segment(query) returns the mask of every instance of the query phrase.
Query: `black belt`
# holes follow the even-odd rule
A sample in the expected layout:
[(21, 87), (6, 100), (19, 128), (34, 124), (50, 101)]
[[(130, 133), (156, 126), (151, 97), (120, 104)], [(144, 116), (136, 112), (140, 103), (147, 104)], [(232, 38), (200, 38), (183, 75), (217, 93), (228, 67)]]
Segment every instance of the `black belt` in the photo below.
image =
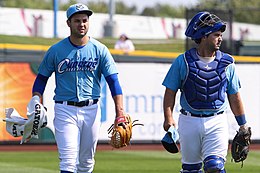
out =
[(224, 111), (219, 112), (210, 114), (196, 114), (190, 113), (186, 111), (183, 109), (181, 109), (180, 112), (184, 115), (186, 115), (196, 117), (209, 117), (217, 115), (224, 113)]
[(98, 99), (93, 99), (95, 100), (88, 100), (79, 102), (69, 101), (55, 101), (55, 103), (63, 104), (75, 106), (80, 107), (86, 106), (90, 106), (97, 103), (98, 101)]

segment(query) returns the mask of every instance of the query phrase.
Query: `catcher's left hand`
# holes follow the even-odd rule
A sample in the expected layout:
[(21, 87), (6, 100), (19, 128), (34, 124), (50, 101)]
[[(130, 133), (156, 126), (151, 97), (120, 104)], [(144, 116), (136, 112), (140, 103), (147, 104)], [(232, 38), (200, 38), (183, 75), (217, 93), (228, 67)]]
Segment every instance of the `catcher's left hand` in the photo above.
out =
[(232, 159), (236, 162), (242, 162), (242, 166), (243, 166), (243, 162), (247, 157), (249, 150), (249, 144), (250, 146), (252, 132), (251, 131), (251, 127), (243, 127), (242, 129), (241, 127), (235, 136), (233, 140), (231, 145), (231, 149)]
[(109, 129), (108, 130), (108, 134), (112, 133), (111, 134), (110, 141), (110, 145), (114, 148), (120, 148), (129, 145), (131, 137), (132, 137), (132, 127), (136, 125), (144, 125), (135, 123), (135, 122), (139, 121), (137, 120), (132, 121), (130, 115), (126, 114), (126, 115), (118, 117), (115, 119), (115, 123), (111, 125)]

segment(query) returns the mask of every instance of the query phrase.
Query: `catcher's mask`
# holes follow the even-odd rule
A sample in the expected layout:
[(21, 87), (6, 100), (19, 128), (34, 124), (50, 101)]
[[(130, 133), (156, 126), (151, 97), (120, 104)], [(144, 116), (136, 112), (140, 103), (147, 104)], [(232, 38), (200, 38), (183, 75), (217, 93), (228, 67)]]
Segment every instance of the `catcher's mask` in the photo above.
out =
[(226, 29), (226, 23), (220, 19), (220, 18), (215, 15), (208, 12), (199, 12), (193, 17), (189, 23), (187, 28), (185, 32), (185, 35), (193, 40), (197, 40), (201, 38), (214, 32), (219, 31), (224, 32)]

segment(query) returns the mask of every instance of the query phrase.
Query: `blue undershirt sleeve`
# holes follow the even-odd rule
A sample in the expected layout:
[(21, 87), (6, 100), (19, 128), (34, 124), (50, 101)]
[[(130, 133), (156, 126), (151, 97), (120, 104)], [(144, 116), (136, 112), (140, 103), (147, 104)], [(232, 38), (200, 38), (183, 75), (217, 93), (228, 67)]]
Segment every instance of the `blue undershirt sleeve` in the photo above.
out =
[(110, 75), (105, 78), (109, 86), (112, 96), (113, 97), (117, 95), (121, 95), (122, 94), (122, 90), (120, 85), (119, 83), (118, 76), (117, 74), (114, 74)]
[(42, 96), (45, 89), (47, 82), (49, 78), (40, 74), (38, 74), (34, 82), (34, 84), (32, 90), (33, 93), (36, 92), (40, 93)]

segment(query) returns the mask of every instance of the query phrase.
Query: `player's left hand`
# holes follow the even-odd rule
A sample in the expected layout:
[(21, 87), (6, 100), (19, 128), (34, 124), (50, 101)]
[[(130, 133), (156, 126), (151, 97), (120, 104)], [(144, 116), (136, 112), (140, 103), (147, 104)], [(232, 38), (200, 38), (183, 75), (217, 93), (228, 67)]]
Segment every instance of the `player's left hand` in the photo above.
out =
[(233, 140), (231, 145), (231, 149), (232, 159), (236, 162), (242, 162), (242, 167), (243, 165), (243, 161), (247, 158), (249, 150), (249, 146), (251, 142), (251, 134), (252, 136), (251, 128), (246, 125), (241, 125), (243, 126), (240, 126), (239, 130), (235, 136)]
[(144, 124), (135, 123), (139, 120), (136, 120), (132, 121), (130, 115), (128, 114), (126, 114), (122, 116), (116, 118), (114, 124), (112, 124), (108, 130), (108, 134), (112, 133), (111, 134), (110, 141), (110, 145), (114, 148), (121, 148), (126, 146), (129, 145), (132, 135), (132, 127), (136, 125), (142, 125)]

